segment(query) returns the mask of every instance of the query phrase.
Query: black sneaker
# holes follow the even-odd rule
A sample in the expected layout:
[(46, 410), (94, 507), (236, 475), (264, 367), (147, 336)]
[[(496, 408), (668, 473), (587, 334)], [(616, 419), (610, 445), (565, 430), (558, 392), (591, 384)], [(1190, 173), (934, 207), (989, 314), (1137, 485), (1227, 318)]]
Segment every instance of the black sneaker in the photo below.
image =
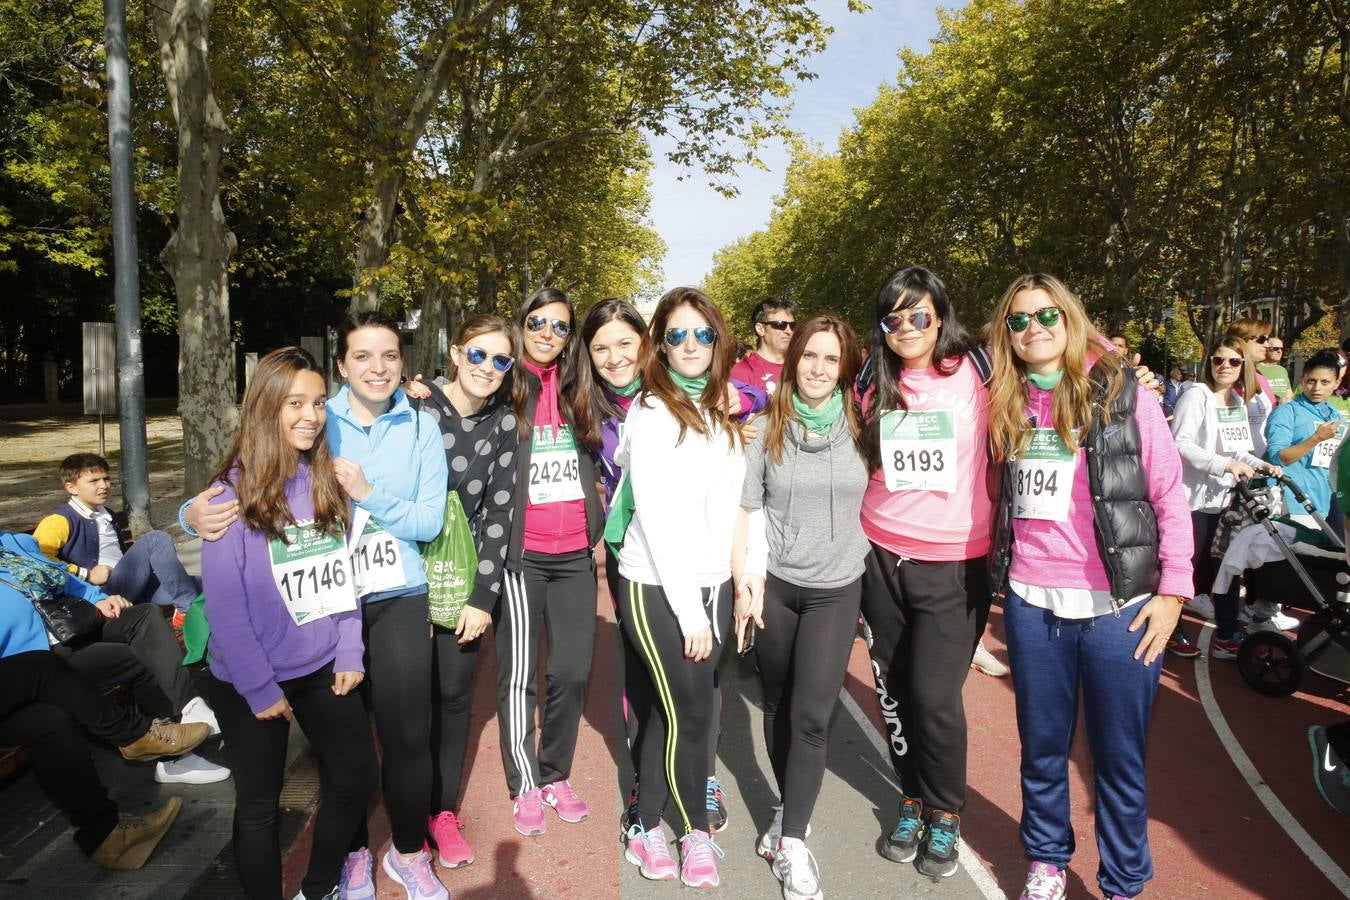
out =
[(1314, 782), (1318, 792), (1331, 807), (1343, 815), (1350, 815), (1350, 768), (1329, 744), (1325, 728), (1321, 726), (1311, 726), (1308, 732), (1308, 737), (1313, 756), (1314, 772)]
[(729, 817), (725, 805), (720, 780), (715, 777), (709, 777), (707, 781), (706, 794), (706, 806), (710, 833), (719, 833), (727, 827)]
[(880, 853), (886, 858), (899, 863), (908, 863), (914, 859), (924, 835), (925, 828), (922, 817), (922, 802), (914, 798), (904, 798), (900, 804), (897, 824), (891, 833), (882, 837), (879, 846)]
[(917, 865), (918, 870), (923, 874), (934, 878), (951, 876), (957, 870), (960, 841), (960, 820), (958, 815), (936, 809), (928, 822)]
[(632, 787), (628, 801), (621, 815), (620, 826), (620, 839), (622, 843), (626, 843), (631, 826), (638, 822), (638, 784), (636, 779)]

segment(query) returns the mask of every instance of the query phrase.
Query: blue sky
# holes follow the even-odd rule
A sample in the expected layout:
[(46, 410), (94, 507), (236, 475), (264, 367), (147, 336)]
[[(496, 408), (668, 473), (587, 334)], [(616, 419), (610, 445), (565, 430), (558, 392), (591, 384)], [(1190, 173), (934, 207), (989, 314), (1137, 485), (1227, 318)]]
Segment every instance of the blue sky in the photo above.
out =
[[(817, 0), (815, 8), (834, 29), (825, 51), (809, 63), (818, 78), (798, 84), (789, 124), (807, 139), (834, 150), (841, 130), (854, 122), (854, 109), (868, 105), (883, 82), (894, 82), (899, 66), (898, 53), (903, 46), (925, 49), (938, 28), (934, 0), (871, 0), (872, 10), (863, 14), (848, 13), (846, 0)], [(669, 248), (663, 262), (665, 288), (698, 284), (710, 268), (714, 251), (764, 226), (770, 214), (774, 195), (780, 192), (789, 159), (787, 149), (777, 141), (760, 154), (768, 170), (745, 167), (734, 181), (740, 194), (730, 200), (708, 187), (704, 174), (675, 166), (665, 159), (660, 141), (653, 144), (656, 165), (652, 177), (651, 221)]]

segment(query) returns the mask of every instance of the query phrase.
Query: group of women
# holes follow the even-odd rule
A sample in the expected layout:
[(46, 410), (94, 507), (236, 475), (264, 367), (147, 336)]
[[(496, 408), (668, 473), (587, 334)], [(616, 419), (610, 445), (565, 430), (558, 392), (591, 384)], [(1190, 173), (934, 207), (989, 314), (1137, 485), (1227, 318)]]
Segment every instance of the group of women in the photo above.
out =
[[(1071, 852), (1067, 757), (1081, 690), (1096, 782), (1100, 885), (1107, 897), (1135, 897), (1151, 876), (1143, 761), (1161, 654), (1191, 591), (1191, 541), (1181, 463), (1159, 406), (1089, 322), (1079, 299), (1053, 276), (1027, 275), (1008, 287), (980, 346), (961, 325), (937, 275), (917, 266), (893, 273), (878, 293), (867, 355), (844, 319), (817, 313), (795, 329), (776, 394), (766, 397), (730, 380), (736, 343), (717, 304), (690, 287), (664, 294), (648, 324), (628, 302), (605, 300), (578, 327), (568, 295), (548, 288), (527, 299), (512, 324), (492, 315), (470, 318), (453, 337), (447, 380), (402, 388), (398, 330), (386, 316), (367, 312), (345, 324), (337, 348), (344, 387), (327, 400), (319, 365), (296, 347), (262, 359), (246, 392), (239, 437), (218, 470), (215, 489), (185, 505), (184, 520), (201, 534), (214, 701), (236, 777), (235, 854), (247, 895), (275, 899), (282, 889), (276, 817), (288, 720), (296, 717), (320, 759), (321, 798), (303, 898), (375, 896), (365, 808), (379, 778), (393, 834), (380, 865), (414, 899), (448, 896), (434, 869), (472, 863), (458, 813), (474, 658), (490, 623), (496, 639), (500, 744), (518, 832), (542, 834), (548, 806), (564, 823), (585, 820), (590, 808), (569, 783), (596, 627), (594, 546), (605, 535), (608, 579), (626, 647), (625, 706), (637, 785), (625, 823), (625, 856), (647, 877), (713, 888), (722, 852), (711, 835), (724, 820), (710, 788), (720, 714), (717, 665), (728, 646), (755, 653), (764, 691), (764, 732), (781, 800), (757, 845), (790, 900), (824, 896), (805, 840), (824, 772), (829, 720), (862, 614), (902, 795), (896, 828), (880, 837), (879, 852), (937, 878), (957, 869), (968, 750), (961, 687), (993, 601), (1003, 601), (1022, 743), (1023, 841), (1031, 861), (1024, 898), (1062, 898)], [(442, 530), (448, 489), (456, 494), (477, 551), (474, 585), (454, 627), (428, 626), (427, 584), (418, 549)], [(540, 637), (548, 638), (546, 694), (535, 735)], [(383, 756), (377, 764), (365, 708), (372, 711)], [(677, 859), (661, 820), (675, 825)]]

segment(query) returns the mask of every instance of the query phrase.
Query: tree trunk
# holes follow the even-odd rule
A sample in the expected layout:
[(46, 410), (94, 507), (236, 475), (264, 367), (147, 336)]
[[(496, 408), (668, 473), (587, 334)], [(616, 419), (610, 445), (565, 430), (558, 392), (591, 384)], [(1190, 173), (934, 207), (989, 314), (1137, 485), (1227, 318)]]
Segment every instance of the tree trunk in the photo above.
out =
[(446, 301), (449, 290), (445, 282), (433, 274), (428, 276), (423, 292), (423, 299), (419, 321), (414, 340), (413, 363), (416, 370), (429, 380), (438, 367), (444, 367), (446, 361), (440, 357), (439, 340), (440, 329), (446, 325)]
[(230, 134), (214, 97), (208, 58), (210, 21), (214, 0), (174, 0), (171, 11), (160, 5), (152, 6), (160, 51), (161, 65), (178, 130), (177, 226), (159, 258), (173, 280), (177, 297), (180, 347), (179, 388), (185, 463), (185, 493), (192, 494), (204, 487), (208, 476), (227, 451), (238, 422), (234, 358), (229, 315), (228, 264), (237, 242), (225, 222), (218, 191), (219, 160)]
[(381, 179), (363, 214), (356, 257), (352, 296), (349, 306), (349, 313), (378, 310), (380, 300), (382, 277), (381, 269), (386, 265), (391, 249), (399, 240), (399, 231), (396, 219), (397, 200), (405, 179), (405, 170), (400, 167), (386, 175)]

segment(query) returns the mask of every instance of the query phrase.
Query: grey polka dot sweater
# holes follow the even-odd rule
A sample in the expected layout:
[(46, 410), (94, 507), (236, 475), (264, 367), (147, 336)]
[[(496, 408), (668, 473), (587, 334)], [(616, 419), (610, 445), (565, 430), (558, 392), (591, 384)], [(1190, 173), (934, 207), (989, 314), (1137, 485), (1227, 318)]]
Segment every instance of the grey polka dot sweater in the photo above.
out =
[(493, 612), (500, 595), (502, 575), (512, 528), (516, 474), (517, 420), (508, 403), (493, 399), (475, 416), (461, 416), (448, 399), (439, 383), (427, 383), (431, 396), (421, 401), (410, 399), (412, 403), (435, 419), (441, 431), (448, 465), (449, 488), (457, 491), (469, 522), (478, 552), (478, 573), (468, 605), (486, 612)]

